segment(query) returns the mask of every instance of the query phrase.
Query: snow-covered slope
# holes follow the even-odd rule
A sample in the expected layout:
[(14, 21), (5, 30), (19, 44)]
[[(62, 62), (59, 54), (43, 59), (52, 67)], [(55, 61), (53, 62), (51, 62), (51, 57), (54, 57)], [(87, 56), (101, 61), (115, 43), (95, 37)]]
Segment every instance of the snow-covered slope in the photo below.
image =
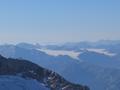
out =
[(91, 52), (95, 52), (101, 54), (108, 55), (106, 56), (111, 56), (111, 57), (116, 55), (116, 53), (113, 53), (105, 49), (93, 48), (87, 48), (89, 49), (85, 49)]
[(43, 48), (45, 49), (40, 48), (42, 49), (36, 49), (42, 52), (44, 52), (49, 55), (53, 56), (57, 56), (64, 55), (62, 56), (66, 55), (74, 59), (78, 59), (77, 60), (79, 59), (79, 55), (85, 52), (85, 51), (98, 53), (99, 54), (103, 54), (107, 56), (112, 57), (118, 55), (115, 53), (113, 53), (105, 49), (93, 48), (80, 49), (80, 51), (66, 50), (57, 50), (47, 49)]
[(80, 59), (78, 57), (81, 52), (70, 51), (64, 50), (57, 50), (43, 49), (36, 49), (38, 50), (46, 53), (46, 54), (54, 56), (67, 55), (72, 58), (75, 59)]
[(32, 80), (28, 79), (24, 79), (20, 77), (16, 76), (0, 76), (0, 90), (51, 90), (47, 88), (38, 82), (39, 81), (34, 80), (30, 79)]

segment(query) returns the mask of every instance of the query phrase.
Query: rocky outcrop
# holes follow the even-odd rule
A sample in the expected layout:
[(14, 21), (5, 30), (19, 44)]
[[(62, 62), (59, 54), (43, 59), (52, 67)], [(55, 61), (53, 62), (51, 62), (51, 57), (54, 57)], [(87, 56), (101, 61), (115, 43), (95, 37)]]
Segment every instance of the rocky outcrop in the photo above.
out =
[(0, 57), (0, 75), (8, 75), (19, 76), (26, 79), (35, 79), (41, 83), (43, 83), (45, 86), (46, 87), (50, 88), (52, 90), (88, 90), (90, 89), (86, 86), (83, 86), (75, 84), (72, 83), (67, 81), (59, 75), (56, 73), (49, 70), (45, 69), (41, 67), (36, 64), (33, 63), (26, 60), (21, 60), (8, 58), (8, 59), (1, 56)]

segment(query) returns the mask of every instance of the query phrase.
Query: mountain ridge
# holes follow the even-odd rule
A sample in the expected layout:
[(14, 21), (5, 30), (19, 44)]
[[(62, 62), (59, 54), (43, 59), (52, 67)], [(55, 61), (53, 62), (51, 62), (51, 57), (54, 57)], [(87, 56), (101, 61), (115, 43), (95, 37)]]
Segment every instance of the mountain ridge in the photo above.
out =
[(6, 75), (19, 76), (26, 79), (36, 79), (36, 80), (45, 84), (45, 86), (50, 88), (50, 90), (88, 90), (90, 89), (86, 86), (84, 86), (76, 84), (71, 83), (67, 81), (56, 73), (49, 70), (45, 69), (41, 67), (36, 64), (29, 62), (31, 61), (21, 60), (9, 58), (8, 59), (1, 56), (0, 57), (0, 75)]

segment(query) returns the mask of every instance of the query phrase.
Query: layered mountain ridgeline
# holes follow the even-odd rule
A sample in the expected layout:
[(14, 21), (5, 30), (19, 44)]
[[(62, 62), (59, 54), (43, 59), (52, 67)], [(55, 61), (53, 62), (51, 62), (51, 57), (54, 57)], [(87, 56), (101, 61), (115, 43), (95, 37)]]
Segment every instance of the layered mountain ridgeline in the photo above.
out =
[(8, 59), (1, 56), (0, 57), (0, 74), (1, 76), (6, 75), (15, 76), (19, 76), (25, 79), (34, 79), (40, 82), (41, 84), (42, 82), (45, 86), (46, 87), (50, 88), (52, 90), (88, 90), (90, 89), (86, 86), (83, 86), (71, 83), (67, 81), (56, 73), (49, 70), (43, 68), (35, 64), (25, 60), (20, 60), (8, 58)]
[[(71, 82), (89, 86), (90, 89), (93, 90), (120, 90), (120, 69), (120, 55), (119, 51), (120, 51), (119, 47), (120, 45), (118, 46), (115, 45), (116, 49), (115, 50), (112, 46), (110, 51), (103, 47), (102, 52), (101, 53), (101, 49), (97, 48), (91, 49), (85, 48), (87, 49), (82, 49), (82, 51), (80, 51), (80, 55), (78, 56), (79, 60), (73, 59), (70, 57), (66, 55), (54, 56), (56, 57), (47, 54), (33, 47), (30, 47), (33, 45), (27, 45), (27, 43), (24, 47), (24, 45), (22, 46), (16, 45), (18, 46), (12, 45), (0, 45), (0, 54), (5, 57), (10, 58), (22, 58), (29, 61), (34, 63), (38, 65), (48, 69), (54, 71), (67, 80)], [(111, 56), (111, 53), (115, 53), (116, 55), (116, 56)], [(107, 51), (103, 52), (103, 50), (104, 49)], [(108, 51), (107, 53), (105, 52)], [(117, 58), (116, 57), (117, 55)]]

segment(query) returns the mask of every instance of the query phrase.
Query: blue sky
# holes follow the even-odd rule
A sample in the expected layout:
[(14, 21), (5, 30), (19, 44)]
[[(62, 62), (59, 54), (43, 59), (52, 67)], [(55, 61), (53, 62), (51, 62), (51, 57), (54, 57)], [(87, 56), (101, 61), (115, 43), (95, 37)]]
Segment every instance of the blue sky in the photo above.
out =
[(28, 42), (33, 43), (40, 42), (38, 43), (51, 42), (74, 42), (87, 40), (88, 41), (93, 41), (103, 39), (120, 39), (120, 1), (118, 0), (1, 0), (0, 3), (0, 41), (1, 43), (5, 43)]

